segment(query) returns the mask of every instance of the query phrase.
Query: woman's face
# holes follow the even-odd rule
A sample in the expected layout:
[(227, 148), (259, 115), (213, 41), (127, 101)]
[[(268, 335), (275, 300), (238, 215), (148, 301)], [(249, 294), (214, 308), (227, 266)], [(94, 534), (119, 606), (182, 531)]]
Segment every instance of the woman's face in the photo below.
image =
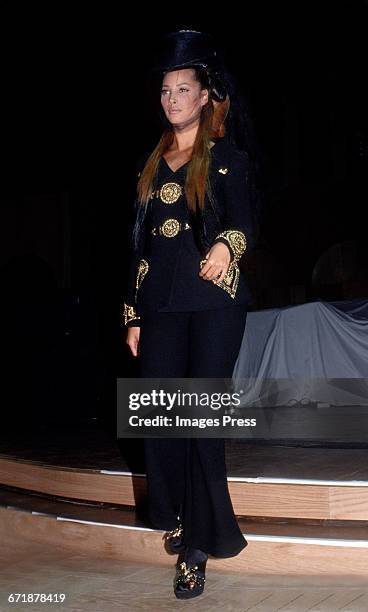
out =
[(166, 116), (168, 120), (173, 126), (182, 127), (190, 125), (198, 122), (201, 112), (202, 107), (208, 102), (208, 89), (201, 89), (201, 84), (196, 78), (195, 69), (189, 68), (169, 72), (165, 74), (162, 84), (161, 97), (161, 103)]

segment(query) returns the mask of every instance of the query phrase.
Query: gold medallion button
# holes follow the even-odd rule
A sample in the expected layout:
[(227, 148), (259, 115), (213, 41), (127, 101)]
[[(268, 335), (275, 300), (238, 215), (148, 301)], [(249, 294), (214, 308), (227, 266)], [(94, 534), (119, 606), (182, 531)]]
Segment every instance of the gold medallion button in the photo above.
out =
[(182, 194), (182, 188), (179, 184), (175, 183), (166, 183), (161, 187), (160, 192), (160, 198), (164, 203), (169, 204), (175, 203), (179, 198)]
[(172, 237), (176, 236), (179, 232), (180, 227), (180, 223), (175, 219), (168, 219), (164, 221), (164, 222), (161, 226), (161, 233), (166, 237)]

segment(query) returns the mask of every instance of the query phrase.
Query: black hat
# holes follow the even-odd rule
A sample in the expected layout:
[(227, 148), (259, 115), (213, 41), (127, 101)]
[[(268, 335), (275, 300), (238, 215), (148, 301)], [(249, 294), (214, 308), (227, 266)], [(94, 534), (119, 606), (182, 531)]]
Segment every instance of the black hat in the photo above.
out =
[(164, 35), (157, 53), (153, 72), (157, 74), (175, 70), (182, 68), (196, 66), (201, 67), (206, 69), (209, 79), (213, 96), (220, 101), (224, 100), (227, 93), (221, 78), (221, 74), (223, 66), (222, 60), (212, 38), (209, 34), (191, 30), (181, 30)]
[(159, 47), (155, 70), (160, 71), (167, 71), (194, 65), (205, 67), (214, 67), (217, 63), (217, 54), (212, 37), (208, 34), (192, 30), (181, 30), (176, 32), (172, 32), (164, 36)]

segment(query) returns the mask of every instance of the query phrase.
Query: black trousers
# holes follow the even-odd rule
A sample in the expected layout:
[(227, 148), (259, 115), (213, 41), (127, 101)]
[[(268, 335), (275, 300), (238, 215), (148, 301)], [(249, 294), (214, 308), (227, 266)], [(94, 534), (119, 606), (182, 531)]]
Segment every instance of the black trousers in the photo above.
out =
[[(225, 440), (221, 438), (193, 438), (189, 439), (148, 438), (144, 439), (148, 493), (148, 515), (154, 527), (169, 531), (178, 526), (178, 514), (184, 527), (184, 542), (189, 546), (200, 549), (216, 557), (231, 557), (237, 555), (247, 544), (235, 517), (228, 489), (225, 459)], [(247, 316), (246, 306), (235, 306), (222, 309), (192, 312), (150, 313), (142, 316), (140, 342), (140, 377), (152, 377), (231, 378), (242, 340)]]

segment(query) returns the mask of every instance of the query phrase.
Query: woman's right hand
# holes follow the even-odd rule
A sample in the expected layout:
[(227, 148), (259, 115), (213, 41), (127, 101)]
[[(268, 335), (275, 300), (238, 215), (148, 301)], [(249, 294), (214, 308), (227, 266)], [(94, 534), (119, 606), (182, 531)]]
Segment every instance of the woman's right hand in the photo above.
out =
[(130, 349), (133, 356), (136, 357), (138, 356), (139, 347), (140, 331), (140, 326), (130, 326), (132, 327), (128, 327), (126, 342), (128, 345)]

